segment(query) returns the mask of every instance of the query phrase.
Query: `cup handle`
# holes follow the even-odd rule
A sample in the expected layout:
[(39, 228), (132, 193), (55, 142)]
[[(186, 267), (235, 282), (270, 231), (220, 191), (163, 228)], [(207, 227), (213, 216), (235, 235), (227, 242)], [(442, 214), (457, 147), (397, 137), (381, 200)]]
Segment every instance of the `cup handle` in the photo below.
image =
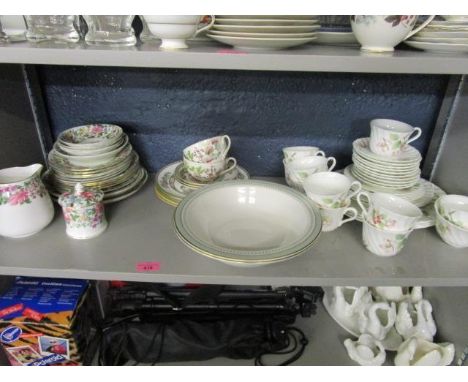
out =
[(317, 156), (321, 156), (325, 157), (325, 155), (324, 151), (320, 150), (314, 155)]
[(418, 28), (414, 29), (411, 31), (409, 33), (404, 39), (403, 41), (407, 39), (420, 31), (428, 25), (435, 17), (435, 15), (431, 15), (433, 16), (429, 16)]
[(352, 213), (351, 216), (341, 221), (339, 226), (340, 226), (348, 222), (352, 221), (356, 219), (358, 215), (358, 211), (353, 207), (349, 207), (344, 210), (344, 214), (345, 216), (347, 212), (351, 212)]
[(223, 156), (226, 156), (227, 154), (230, 149), (231, 145), (231, 140), (229, 136), (228, 135), (224, 135), (223, 137), (222, 135), (222, 139), (226, 142), (226, 148), (224, 152), (223, 151)]
[[(422, 132), (421, 128), (417, 127), (415, 127), (413, 131), (413, 132), (416, 131), (416, 134), (411, 138), (407, 141), (407, 145), (408, 144), (414, 141), (419, 138)], [(413, 133), (410, 135), (411, 136)]]
[(227, 167), (227, 168), (219, 173), (218, 176), (220, 176), (232, 170), (237, 166), (237, 162), (235, 158), (233, 157), (228, 157), (226, 161), (227, 163), (232, 162), (232, 165)]
[[(361, 191), (362, 185), (359, 181), (355, 181), (351, 183), (350, 189), (351, 193), (350, 192), (347, 196), (347, 198), (351, 198), (356, 195)], [(353, 189), (354, 186), (354, 191)]]
[(215, 22), (215, 15), (210, 15), (211, 19), (211, 22), (207, 25), (206, 26), (201, 28), (196, 31), (194, 36), (196, 36), (203, 31), (204, 31), (211, 28)]
[(369, 207), (370, 205), (370, 197), (369, 193), (363, 191), (359, 193), (356, 198), (357, 202), (360, 207), (362, 211), (364, 219), (369, 213), (369, 209), (366, 209), (364, 205), (361, 200), (361, 198), (365, 196), (367, 200)]
[(329, 166), (327, 171), (332, 171), (336, 165), (336, 159), (333, 157), (329, 157), (327, 160), (327, 165), (328, 167), (328, 162), (332, 161), (331, 162), (331, 166)]

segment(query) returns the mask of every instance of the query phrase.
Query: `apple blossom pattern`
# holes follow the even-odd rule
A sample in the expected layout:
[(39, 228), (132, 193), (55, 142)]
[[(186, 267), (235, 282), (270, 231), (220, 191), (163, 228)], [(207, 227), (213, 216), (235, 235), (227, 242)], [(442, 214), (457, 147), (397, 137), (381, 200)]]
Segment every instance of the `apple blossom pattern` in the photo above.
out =
[(400, 139), (400, 136), (396, 134), (389, 134), (389, 139), (383, 138), (377, 143), (377, 146), (381, 148), (381, 150), (385, 152), (389, 151), (393, 155), (398, 155), (405, 146), (407, 142), (407, 139)]
[(372, 213), (372, 221), (373, 225), (381, 229), (385, 229), (392, 228), (397, 224), (396, 220), (391, 218), (387, 215), (377, 209), (374, 209)]
[(395, 235), (394, 239), (386, 238), (383, 243), (379, 244), (379, 247), (386, 253), (391, 254), (398, 253), (404, 246), (409, 235), (410, 234), (398, 234), (396, 235)]
[(41, 180), (35, 177), (30, 180), (20, 184), (14, 184), (6, 186), (0, 186), (0, 205), (8, 205), (12, 206), (28, 204), (32, 203), (33, 200), (37, 198), (41, 198), (47, 195), (47, 191)]

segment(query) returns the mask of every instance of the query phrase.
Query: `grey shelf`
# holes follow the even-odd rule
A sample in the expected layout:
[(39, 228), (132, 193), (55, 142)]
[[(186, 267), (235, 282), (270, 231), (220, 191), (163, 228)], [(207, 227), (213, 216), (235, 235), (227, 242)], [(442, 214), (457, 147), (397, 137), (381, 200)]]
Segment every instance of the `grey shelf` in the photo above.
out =
[(53, 43), (32, 44), (24, 42), (0, 45), (0, 63), (69, 65), (175, 68), (196, 69), (261, 70), (290, 71), (384, 73), (456, 74), (468, 74), (468, 55), (463, 53), (455, 54), (434, 53), (412, 50), (397, 50), (393, 53), (387, 54), (362, 53), (357, 47), (338, 47), (309, 44), (291, 49), (279, 51), (239, 51), (214, 42), (192, 42), (190, 49), (179, 51), (160, 51), (158, 42), (152, 42), (133, 47), (120, 49), (85, 45), (84, 43), (68, 45)]
[[(32, 237), (21, 239), (0, 238), (0, 274), (131, 281), (225, 284), (242, 285), (316, 285), (323, 286), (346, 285), (387, 285), (468, 286), (468, 249), (456, 249), (444, 244), (433, 228), (415, 231), (400, 254), (389, 258), (383, 258), (373, 255), (364, 248), (361, 238), (361, 224), (357, 222), (350, 223), (331, 233), (322, 233), (310, 252), (281, 263), (252, 268), (243, 268), (230, 266), (197, 254), (189, 249), (178, 240), (172, 226), (173, 208), (159, 201), (153, 193), (152, 177), (141, 191), (129, 199), (111, 206), (106, 210), (110, 223), (107, 231), (97, 238), (83, 241), (68, 238), (65, 233), (65, 224), (60, 212), (56, 212), (55, 220), (45, 229)], [(135, 271), (136, 264), (143, 261), (160, 262), (160, 271), (141, 273)]]

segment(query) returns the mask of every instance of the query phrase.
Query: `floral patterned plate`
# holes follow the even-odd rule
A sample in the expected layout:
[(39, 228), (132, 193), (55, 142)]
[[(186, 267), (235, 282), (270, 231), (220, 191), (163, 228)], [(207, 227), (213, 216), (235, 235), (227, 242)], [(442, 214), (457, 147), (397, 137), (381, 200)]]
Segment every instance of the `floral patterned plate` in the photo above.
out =
[(418, 150), (413, 147), (409, 145), (405, 148), (400, 156), (396, 157), (387, 157), (375, 154), (370, 150), (369, 145), (369, 138), (359, 138), (353, 142), (353, 149), (355, 152), (369, 160), (378, 162), (379, 163), (403, 164), (407, 164), (416, 162), (419, 163), (422, 159), (421, 155)]
[(248, 179), (249, 175), (247, 171), (241, 167), (237, 165), (234, 169), (222, 175), (217, 178), (212, 182), (202, 182), (195, 179), (191, 176), (185, 168), (183, 163), (180, 163), (176, 168), (174, 172), (174, 176), (179, 183), (191, 189), (197, 189), (203, 186), (214, 183), (223, 181), (239, 179)]

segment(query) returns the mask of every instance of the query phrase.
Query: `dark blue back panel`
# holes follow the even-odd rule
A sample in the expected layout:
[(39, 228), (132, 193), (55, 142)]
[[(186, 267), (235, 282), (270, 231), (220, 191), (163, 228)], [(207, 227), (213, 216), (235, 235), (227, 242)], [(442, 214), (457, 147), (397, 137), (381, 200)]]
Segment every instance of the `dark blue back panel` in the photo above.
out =
[(339, 169), (350, 162), (353, 139), (369, 135), (369, 120), (377, 117), (398, 119), (423, 129), (423, 135), (414, 145), (425, 154), (448, 80), (446, 76), (400, 75), (376, 75), (337, 73), (306, 73), (113, 68), (43, 66), (39, 70), (54, 136), (67, 128), (92, 122), (116, 123), (124, 127), (146, 167), (152, 171), (181, 158), (182, 149), (195, 141), (219, 134), (229, 134), (233, 140), (231, 154), (254, 175), (283, 176), (281, 147), (295, 145), (313, 145), (321, 147), (328, 155), (336, 156)]

